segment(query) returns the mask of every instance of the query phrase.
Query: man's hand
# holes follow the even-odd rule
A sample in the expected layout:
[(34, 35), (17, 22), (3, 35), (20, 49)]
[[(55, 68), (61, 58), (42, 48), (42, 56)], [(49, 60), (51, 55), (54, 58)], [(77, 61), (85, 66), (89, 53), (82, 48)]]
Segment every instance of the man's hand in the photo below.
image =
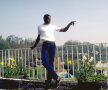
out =
[(71, 21), (69, 24), (69, 26), (73, 25), (73, 27), (76, 21)]
[(66, 32), (72, 24), (74, 27), (74, 25), (76, 21), (71, 21), (66, 27), (61, 29), (60, 32)]
[(35, 47), (33, 46), (29, 48), (31, 48), (32, 51)]
[(35, 44), (31, 47), (30, 47), (32, 51), (34, 48), (35, 48), (40, 40), (40, 36), (39, 34), (35, 42)]

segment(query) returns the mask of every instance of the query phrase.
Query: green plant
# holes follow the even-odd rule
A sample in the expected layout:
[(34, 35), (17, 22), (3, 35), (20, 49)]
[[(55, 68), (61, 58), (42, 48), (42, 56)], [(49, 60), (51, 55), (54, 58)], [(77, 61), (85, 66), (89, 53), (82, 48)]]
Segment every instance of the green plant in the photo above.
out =
[(93, 58), (92, 56), (90, 60), (88, 60), (86, 56), (83, 56), (83, 60), (80, 61), (80, 69), (78, 73), (76, 75), (77, 79), (83, 82), (89, 81), (88, 80), (88, 79), (93, 73), (93, 69), (94, 71), (93, 67), (92, 63), (93, 64), (92, 60), (93, 62)]
[(4, 76), (7, 77), (16, 77), (16, 78), (20, 76), (20, 75), (24, 75), (26, 72), (26, 71), (22, 66), (23, 60), (22, 62), (22, 57), (19, 57), (19, 61), (15, 61), (15, 59), (14, 58), (10, 58), (9, 61), (6, 62), (6, 64), (3, 64), (3, 62), (0, 63), (3, 65), (4, 69)]
[(95, 81), (93, 82), (98, 82), (105, 83), (108, 77), (103, 74), (99, 73), (98, 74), (94, 75), (96, 74), (91, 75), (91, 77), (88, 77), (88, 81), (92, 82)]
[(93, 58), (92, 56), (90, 59), (86, 59), (88, 58), (85, 56), (83, 56), (83, 60), (81, 60), (80, 66), (80, 70), (79, 71), (76, 75), (76, 77), (79, 81), (84, 82), (102, 82), (102, 83), (106, 82), (107, 76), (106, 76), (103, 74), (99, 73), (95, 73), (94, 71)]

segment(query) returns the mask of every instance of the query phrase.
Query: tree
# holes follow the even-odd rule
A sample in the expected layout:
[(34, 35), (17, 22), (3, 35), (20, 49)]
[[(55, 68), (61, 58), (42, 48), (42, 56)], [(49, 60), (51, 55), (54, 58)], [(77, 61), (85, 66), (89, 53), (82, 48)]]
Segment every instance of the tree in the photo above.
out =
[(11, 48), (10, 47), (10, 44), (4, 40), (2, 38), (0, 41), (0, 50), (7, 49)]

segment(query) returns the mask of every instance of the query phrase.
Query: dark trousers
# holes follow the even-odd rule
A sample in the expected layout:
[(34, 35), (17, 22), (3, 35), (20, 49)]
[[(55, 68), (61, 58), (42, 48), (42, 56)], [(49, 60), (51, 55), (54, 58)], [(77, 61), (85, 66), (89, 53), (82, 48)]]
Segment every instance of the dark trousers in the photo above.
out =
[(56, 80), (57, 80), (58, 77), (54, 70), (54, 64), (53, 66), (55, 54), (56, 47), (55, 43), (48, 43), (44, 42), (42, 46), (42, 61), (44, 66), (47, 70), (47, 81), (51, 82), (51, 80), (52, 78)]

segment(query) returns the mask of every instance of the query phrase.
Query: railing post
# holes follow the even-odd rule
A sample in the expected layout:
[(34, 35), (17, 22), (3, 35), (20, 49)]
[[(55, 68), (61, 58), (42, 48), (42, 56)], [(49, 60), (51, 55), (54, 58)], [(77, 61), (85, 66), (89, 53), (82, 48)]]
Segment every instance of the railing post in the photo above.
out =
[[(24, 69), (26, 69), (26, 49), (23, 51), (25, 51), (25, 55), (24, 60), (25, 61), (24, 64), (25, 65)], [(26, 73), (27, 75), (27, 70)]]
[[(107, 77), (108, 75), (108, 53), (107, 44), (105, 43), (106, 52), (106, 56), (107, 66)], [(108, 77), (107, 79), (107, 86), (108, 84)]]
[(19, 48), (18, 50), (18, 64), (19, 62)]
[(16, 50), (14, 51), (15, 53), (15, 65), (16, 63)]
[(82, 54), (83, 66), (84, 64), (83, 56), (84, 52), (84, 48), (82, 43)]
[(10, 64), (10, 51), (8, 49), (8, 58)]
[(32, 52), (32, 62), (33, 74), (33, 80), (34, 78), (34, 73), (35, 71), (34, 68), (35, 70), (34, 65), (34, 61), (33, 63), (34, 60), (33, 55), (34, 53), (33, 52), (35, 51), (31, 50)]
[(68, 78), (69, 76), (69, 69), (68, 58), (69, 60), (68, 53), (68, 46), (66, 47), (67, 53), (67, 64), (68, 74)]
[(1, 73), (1, 77), (5, 76), (4, 75), (4, 65), (3, 54), (3, 49), (2, 52), (2, 58), (1, 63), (2, 61)]
[(71, 47), (72, 53), (72, 62), (73, 66), (72, 64), (73, 68), (73, 78), (74, 76), (74, 65), (73, 54), (73, 46)]
[[(37, 64), (37, 60), (36, 62), (36, 66), (37, 78), (38, 80), (38, 71)], [(37, 55), (38, 57), (37, 52), (38, 52), (36, 47), (36, 59), (38, 59), (38, 58)]]
[[(41, 48), (39, 48), (40, 54), (40, 65), (42, 65), (42, 64), (41, 61), (42, 63), (41, 52)], [(41, 81), (42, 79), (42, 68), (40, 66), (41, 77)]]
[(101, 67), (101, 75), (102, 73), (102, 62), (101, 58), (102, 60), (101, 55), (101, 44), (99, 45), (99, 49), (100, 55), (99, 53), (100, 57)]
[(95, 70), (95, 74), (96, 72), (96, 62), (95, 51), (95, 45), (93, 45), (93, 54), (94, 60)]
[[(17, 58), (21, 59), (22, 57), (21, 63), (22, 61), (22, 68), (23, 66), (23, 59), (22, 50), (21, 48), (21, 53), (20, 57)], [(23, 67), (22, 70), (23, 72)]]
[(87, 43), (87, 47), (88, 55), (88, 60), (90, 58), (89, 53), (89, 45)]
[(29, 79), (30, 77), (30, 59), (29, 56), (30, 58), (29, 52), (29, 48), (28, 50), (28, 63), (29, 75)]
[(76, 47), (77, 51), (77, 59), (78, 69), (78, 73), (79, 71), (79, 58), (78, 53), (79, 55), (78, 50), (78, 46)]
[[(1, 70), (2, 72), (2, 67), (0, 65), (0, 77), (2, 77), (1, 74), (2, 76), (1, 72), (2, 74)], [(0, 50), (1, 56), (2, 58), (2, 50)], [(0, 63), (2, 61), (1, 59)]]
[[(63, 73), (64, 71), (64, 59), (63, 54), (64, 56), (63, 47), (62, 45), (62, 56), (63, 68)], [(64, 79), (64, 78), (63, 77), (63, 79)]]
[(6, 56), (6, 49), (5, 51), (5, 67), (7, 63), (6, 62), (7, 62), (6, 59), (7, 61)]

